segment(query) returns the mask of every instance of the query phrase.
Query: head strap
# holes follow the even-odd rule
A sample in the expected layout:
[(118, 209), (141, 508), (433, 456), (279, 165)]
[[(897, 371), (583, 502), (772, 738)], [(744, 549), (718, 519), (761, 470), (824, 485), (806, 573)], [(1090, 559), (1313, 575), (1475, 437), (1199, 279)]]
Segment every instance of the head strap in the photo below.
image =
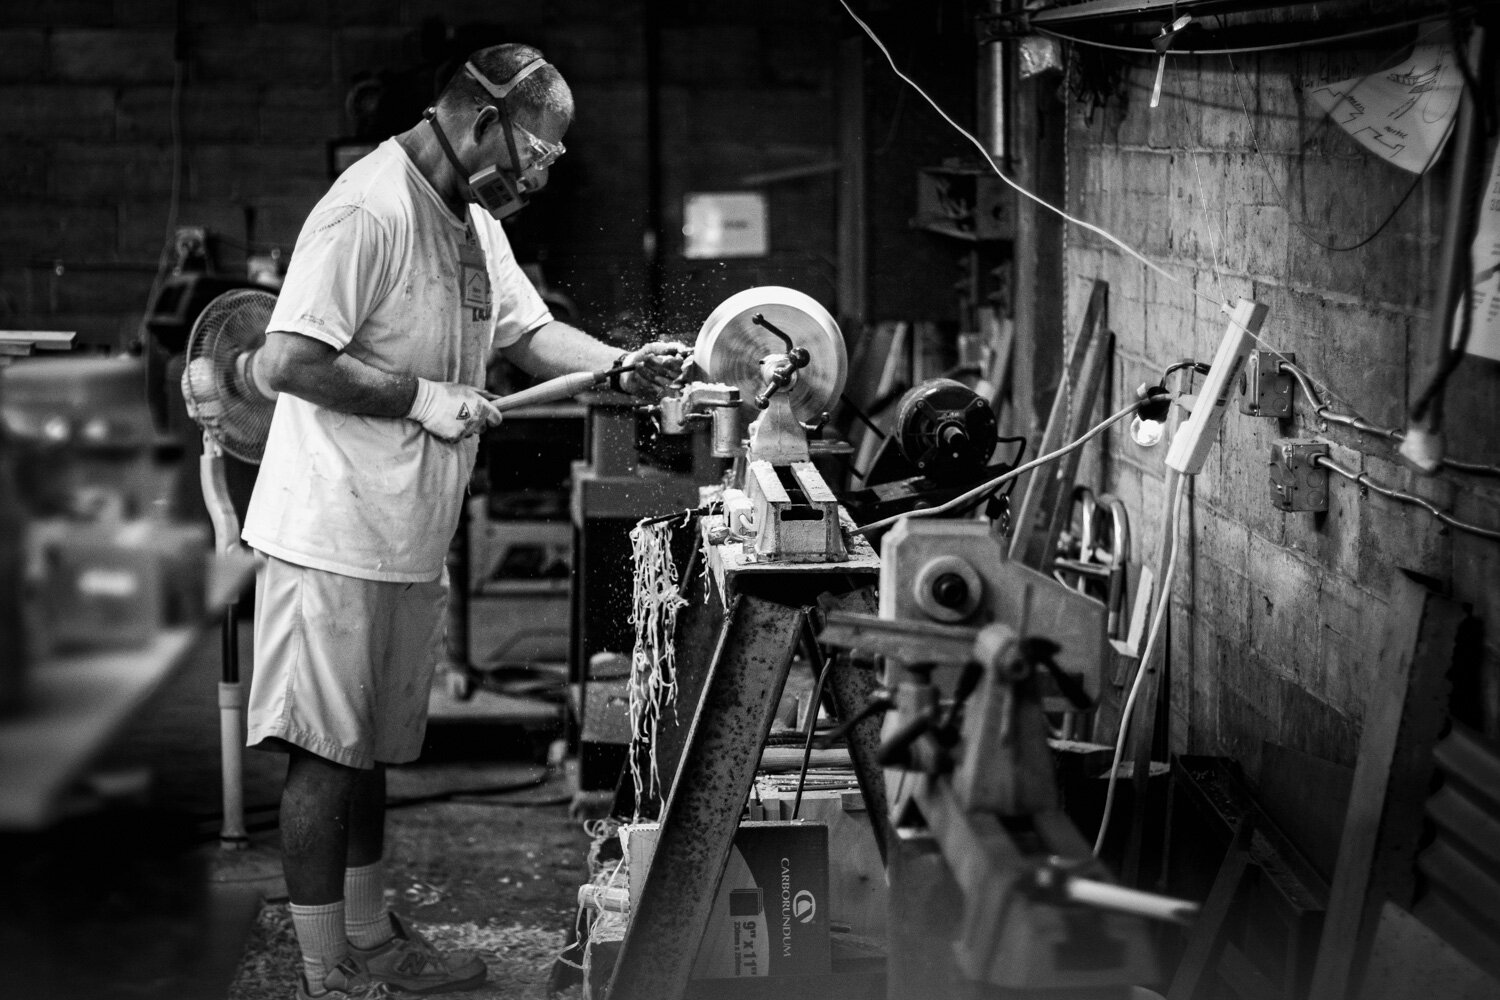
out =
[(470, 61), (466, 61), (465, 68), (486, 91), (496, 99), (503, 102), (509, 93), (526, 78), (548, 64), (544, 58), (539, 57), (521, 67), (508, 81), (501, 85), (496, 85)]

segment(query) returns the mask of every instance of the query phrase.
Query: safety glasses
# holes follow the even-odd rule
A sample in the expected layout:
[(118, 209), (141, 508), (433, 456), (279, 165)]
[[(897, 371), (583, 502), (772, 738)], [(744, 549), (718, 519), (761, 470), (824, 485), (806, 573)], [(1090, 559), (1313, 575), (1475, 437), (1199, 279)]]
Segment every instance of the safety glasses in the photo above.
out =
[(567, 151), (563, 142), (548, 143), (534, 135), (518, 124), (512, 123), (514, 129), (525, 142), (525, 147), (528, 153), (527, 169), (548, 169)]

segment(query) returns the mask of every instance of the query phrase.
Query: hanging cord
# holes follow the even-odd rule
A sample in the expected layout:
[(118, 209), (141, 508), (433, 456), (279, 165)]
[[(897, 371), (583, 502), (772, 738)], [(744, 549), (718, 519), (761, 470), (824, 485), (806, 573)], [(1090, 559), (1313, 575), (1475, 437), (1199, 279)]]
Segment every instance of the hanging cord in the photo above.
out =
[(1489, 528), (1462, 521), (1424, 498), (1389, 487), (1372, 480), (1367, 474), (1344, 468), (1325, 454), (1313, 457), (1313, 464), (1328, 470), (1391, 499), (1422, 508), (1439, 521), (1457, 530), (1491, 540), (1500, 541), (1500, 529)]
[(1093, 850), (1096, 857), (1101, 853), (1110, 824), (1124, 751), (1129, 738), (1130, 725), (1137, 698), (1151, 669), (1171, 595), (1171, 584), (1175, 571), (1178, 553), (1177, 536), (1181, 503), (1188, 477), (1172, 470), (1167, 478), (1168, 510), (1166, 535), (1164, 541), (1169, 553), (1163, 578), (1159, 585), (1157, 605), (1148, 635), (1131, 687), (1121, 712), (1119, 729), (1108, 781), (1103, 813)]
[(1184, 153), (1190, 160), (1193, 166), (1200, 198), (1199, 205), (1199, 213), (1207, 220), (1213, 263), (1213, 275), (1215, 286), (1221, 300), (1225, 300), (1223, 285), (1223, 275), (1227, 268), (1229, 245), (1227, 231), (1222, 233), (1224, 249), (1224, 262), (1221, 264), (1219, 248), (1220, 241), (1215, 219), (1209, 214), (1209, 205), (1196, 154), (1184, 148)]
[[(1322, 401), (1306, 372), (1293, 363), (1283, 360), (1278, 367), (1281, 371), (1293, 376), (1303, 394), (1312, 405), (1314, 414), (1317, 419), (1350, 427), (1362, 432), (1400, 442), (1406, 438), (1406, 431), (1402, 428), (1376, 425), (1357, 413), (1346, 414), (1331, 411), (1328, 404)], [(1500, 466), (1459, 461), (1444, 457), (1439, 464), (1455, 471), (1484, 476), (1500, 476)]]
[(804, 749), (794, 801), (791, 820), (798, 818), (813, 747), (822, 694), (827, 678), (837, 658), (837, 654), (824, 659), (817, 643), (808, 609), (803, 609), (802, 626), (805, 647), (810, 662), (821, 661), (817, 668), (817, 678), (808, 709), (808, 717), (805, 729)]
[(983, 161), (1004, 183), (1020, 194), (1077, 226), (1099, 235), (1172, 283), (1180, 286), (1195, 296), (1220, 305), (1219, 301), (1198, 290), (1182, 278), (1169, 271), (1103, 228), (1075, 217), (1025, 188), (1001, 170), (989, 153), (984, 143), (960, 125), (918, 84), (899, 68), (888, 49), (867, 23), (857, 16), (846, 0), (840, 0), (841, 5), (884, 56), (895, 74), (912, 88), (955, 130), (978, 150)]
[[(1223, 314), (1231, 311), (1229, 305), (1199, 290), (1154, 262), (1113, 234), (1096, 225), (1077, 218), (1023, 187), (1003, 172), (989, 155), (983, 143), (960, 125), (918, 84), (898, 67), (888, 49), (870, 27), (853, 12), (846, 0), (840, 0), (842, 6), (884, 56), (897, 77), (914, 89), (952, 128), (978, 149), (989, 168), (1007, 185), (1022, 195), (1079, 227), (1098, 234), (1172, 283), (1185, 289), (1194, 297), (1214, 304)], [(1254, 331), (1243, 330), (1253, 341), (1278, 358), (1287, 360), (1285, 355)], [(1320, 383), (1320, 387), (1332, 397), (1344, 402), (1332, 389)], [(874, 530), (874, 526), (866, 526), (865, 531)]]
[(935, 507), (918, 509), (891, 516), (854, 529), (849, 534), (864, 535), (890, 526), (903, 519), (910, 518), (938, 516), (958, 508), (966, 502), (987, 495), (1023, 474), (1060, 458), (1080, 448), (1108, 428), (1136, 411), (1139, 402), (1132, 402), (1092, 428), (1076, 440), (1050, 453), (1041, 456), (1011, 470)]

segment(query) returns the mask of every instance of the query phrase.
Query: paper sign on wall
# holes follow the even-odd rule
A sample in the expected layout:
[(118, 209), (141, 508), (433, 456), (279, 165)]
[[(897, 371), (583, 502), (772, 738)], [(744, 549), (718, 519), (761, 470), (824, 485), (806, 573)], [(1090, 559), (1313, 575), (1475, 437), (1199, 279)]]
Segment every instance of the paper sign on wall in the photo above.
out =
[(1409, 56), (1394, 67), (1363, 76), (1324, 85), (1312, 91), (1312, 98), (1354, 139), (1377, 156), (1413, 173), (1424, 173), (1437, 158), (1450, 134), (1462, 91), (1462, 77), (1452, 49), (1445, 44), (1417, 45)]
[(686, 194), (684, 205), (684, 257), (696, 259), (764, 256), (768, 253), (766, 196), (758, 192), (707, 192)]

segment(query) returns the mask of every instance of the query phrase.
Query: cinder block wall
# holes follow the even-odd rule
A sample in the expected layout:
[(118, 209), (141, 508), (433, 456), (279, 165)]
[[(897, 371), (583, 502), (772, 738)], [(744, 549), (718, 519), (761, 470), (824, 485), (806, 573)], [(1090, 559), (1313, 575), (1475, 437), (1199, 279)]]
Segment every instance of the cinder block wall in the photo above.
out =
[[(1073, 338), (1094, 278), (1110, 283), (1109, 322), (1117, 337), (1112, 389), (1113, 408), (1182, 357), (1209, 361), (1227, 323), (1214, 302), (1249, 297), (1270, 308), (1261, 336), (1338, 394), (1340, 411), (1356, 410), (1381, 426), (1403, 425), (1409, 399), (1425, 384), (1425, 345), (1450, 158), (1444, 155), (1381, 234), (1360, 250), (1336, 253), (1315, 244), (1348, 245), (1367, 235), (1389, 214), (1416, 178), (1368, 155), (1326, 117), (1308, 95), (1307, 81), (1344, 79), (1377, 68), (1390, 51), (1333, 54), (1312, 51), (1170, 61), (1159, 108), (1148, 108), (1156, 60), (1126, 59), (1118, 93), (1091, 116), (1077, 103), (1067, 111), (1068, 208), (1110, 230), (1166, 268), (1171, 281), (1078, 227), (1067, 229), (1067, 338)], [(1256, 774), (1262, 739), (1351, 765), (1381, 644), (1391, 577), (1399, 566), (1435, 576), (1489, 624), (1481, 694), (1489, 720), (1496, 718), (1496, 636), (1500, 631), (1500, 543), (1448, 532), (1431, 516), (1332, 476), (1329, 513), (1283, 514), (1271, 506), (1267, 463), (1272, 442), (1291, 437), (1329, 440), (1335, 460), (1490, 527), (1500, 527), (1500, 481), (1449, 472), (1423, 479), (1399, 465), (1391, 442), (1314, 420), (1300, 398), (1294, 420), (1281, 422), (1231, 412), (1205, 470), (1191, 485), (1171, 618), (1172, 736), (1173, 749), (1236, 755)], [(1164, 526), (1164, 448), (1138, 448), (1122, 427), (1110, 434), (1097, 473), (1106, 487), (1126, 500), (1134, 517), (1134, 560), (1155, 564)], [(1500, 401), (1494, 364), (1470, 358), (1449, 385), (1447, 427), (1450, 456), (1478, 462), (1500, 462)]]
[[(290, 252), (304, 215), (328, 186), (327, 142), (352, 131), (344, 101), (355, 73), (418, 68), (422, 22), (436, 16), (462, 37), (502, 37), (538, 45), (565, 71), (575, 92), (579, 113), (549, 191), (534, 202), (512, 233), (519, 253), (542, 262), (548, 281), (575, 299), (586, 325), (599, 329), (620, 311), (645, 305), (648, 207), (644, 4), (562, 0), (545, 4), (467, 0), (246, 0), (236, 3), (159, 0), (40, 0), (6, 4), (0, 34), (0, 328), (75, 329), (81, 343), (120, 350), (134, 343), (168, 234), (176, 131), (182, 162), (176, 225), (206, 227), (219, 271), (242, 277), (248, 249)], [(758, 279), (803, 286), (831, 305), (836, 183), (826, 176), (772, 190), (773, 254), (749, 267), (691, 267), (680, 262), (681, 195), (688, 190), (739, 187), (743, 174), (830, 160), (834, 146), (832, 16), (797, 4), (661, 4), (664, 251), (668, 258), (667, 303), (685, 318), (678, 335), (690, 336), (722, 296)], [(174, 130), (172, 94), (180, 74), (181, 112)]]
[(418, 35), (425, 19), (439, 16), (459, 37), (503, 36), (538, 45), (567, 70), (581, 109), (569, 145), (574, 151), (555, 172), (556, 199), (541, 201), (516, 240), (549, 264), (548, 279), (565, 285), (583, 307), (607, 307), (612, 283), (640, 282), (640, 215), (645, 193), (639, 4), (434, 2), (299, 0), (249, 0), (240, 4), (132, 0), (8, 4), (0, 33), (0, 215), (0, 327), (78, 329), (80, 342), (118, 348), (134, 343), (167, 234), (173, 179), (173, 90), (181, 74), (179, 226), (206, 226), (219, 271), (243, 276), (247, 249), (290, 253), (303, 217), (328, 186), (327, 142), (352, 132), (344, 103), (351, 81), (359, 72), (409, 71), (423, 64)]

